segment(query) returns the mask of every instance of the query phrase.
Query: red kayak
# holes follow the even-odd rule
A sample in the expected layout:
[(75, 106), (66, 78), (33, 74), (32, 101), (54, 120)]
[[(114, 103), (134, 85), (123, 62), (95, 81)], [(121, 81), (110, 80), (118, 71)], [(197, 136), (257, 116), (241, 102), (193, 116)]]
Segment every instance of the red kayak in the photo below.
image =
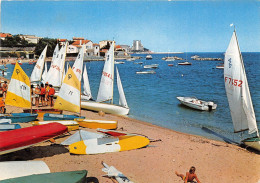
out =
[(64, 125), (57, 123), (48, 123), (50, 124), (35, 126), (8, 131), (2, 132), (0, 134), (0, 155), (5, 154), (23, 149), (55, 137), (60, 135), (66, 132), (68, 132), (68, 128)]

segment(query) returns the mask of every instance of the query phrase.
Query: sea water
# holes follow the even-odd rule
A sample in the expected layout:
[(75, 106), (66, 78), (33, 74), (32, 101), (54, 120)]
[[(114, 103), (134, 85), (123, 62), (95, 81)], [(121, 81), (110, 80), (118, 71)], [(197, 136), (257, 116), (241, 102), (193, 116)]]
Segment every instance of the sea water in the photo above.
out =
[[(190, 56), (197, 55), (201, 57), (220, 58), (224, 59), (224, 53), (186, 53), (182, 54), (153, 54), (153, 60), (145, 60), (145, 54), (138, 54), (132, 56), (141, 56), (142, 58), (135, 61), (125, 61), (125, 64), (119, 64), (114, 66), (118, 67), (122, 83), (128, 104), (130, 108), (130, 112), (129, 117), (133, 118), (177, 131), (206, 137), (212, 139), (221, 140), (225, 137), (238, 142), (240, 138), (238, 134), (234, 134), (233, 126), (225, 90), (223, 74), (224, 69), (216, 69), (217, 65), (223, 64), (223, 61), (204, 61), (192, 60)], [(242, 53), (250, 90), (257, 121), (260, 119), (260, 82), (256, 79), (260, 77), (260, 53)], [(200, 111), (185, 107), (175, 98), (179, 96), (193, 96), (206, 101), (212, 101), (218, 105), (216, 110), (210, 112), (206, 111)], [(92, 94), (95, 100), (97, 95), (104, 62), (100, 61), (84, 62), (87, 67), (88, 75)], [(136, 74), (137, 71), (141, 71), (148, 70), (143, 68), (143, 65), (158, 64), (159, 64), (159, 68), (155, 69), (156, 74)], [(192, 65), (177, 65), (182, 60), (168, 61), (161, 60), (166, 56), (178, 56), (192, 63)], [(34, 66), (24, 62), (22, 66), (26, 73), (30, 76)], [(115, 83), (114, 94), (114, 103), (118, 103), (118, 96), (117, 87)], [(14, 65), (8, 65), (8, 72), (12, 73)], [(135, 62), (143, 62), (143, 64), (135, 64)], [(11, 79), (11, 74), (6, 77)], [(167, 64), (173, 64), (172, 68)], [(68, 62), (72, 66), (73, 62)]]

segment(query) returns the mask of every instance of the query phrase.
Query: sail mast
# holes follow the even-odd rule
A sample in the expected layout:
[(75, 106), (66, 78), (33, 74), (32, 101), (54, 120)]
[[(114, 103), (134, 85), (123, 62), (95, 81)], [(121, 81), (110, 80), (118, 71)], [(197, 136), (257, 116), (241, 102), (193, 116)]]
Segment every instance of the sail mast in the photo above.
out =
[(113, 58), (112, 63), (112, 93), (111, 104), (113, 104), (113, 97), (114, 83), (114, 40), (112, 43), (113, 47), (112, 54)]

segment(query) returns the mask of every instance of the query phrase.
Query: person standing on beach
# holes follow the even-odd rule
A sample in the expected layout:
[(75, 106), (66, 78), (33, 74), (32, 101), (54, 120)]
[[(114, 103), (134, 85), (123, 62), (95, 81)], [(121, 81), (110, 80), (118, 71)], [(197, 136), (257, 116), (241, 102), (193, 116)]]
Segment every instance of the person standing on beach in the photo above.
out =
[(45, 97), (46, 91), (44, 85), (45, 84), (41, 84), (40, 93), (40, 99), (43, 107), (44, 105), (45, 107)]
[(3, 98), (7, 97), (6, 96), (7, 88), (7, 81), (4, 81), (4, 83), (2, 87), (3, 93)]
[(194, 181), (193, 182), (194, 178), (197, 182), (197, 183), (201, 183), (200, 182), (196, 174), (195, 173), (196, 168), (193, 166), (192, 166), (189, 171), (190, 172), (186, 172), (186, 176), (182, 175), (184, 174), (179, 174), (176, 170), (175, 173), (178, 177), (182, 177), (181, 178), (185, 183), (190, 182), (196, 183)]
[(55, 92), (55, 90), (51, 84), (48, 86), (50, 86), (48, 94), (49, 95), (50, 107), (53, 107), (54, 104), (53, 99)]
[(3, 99), (4, 98), (0, 98), (0, 110), (3, 115), (6, 111), (5, 107), (5, 103)]
[(49, 100), (49, 90), (50, 88), (48, 82), (46, 82), (45, 85), (45, 91), (46, 95), (45, 93), (46, 106), (48, 106)]
[(39, 84), (38, 83), (35, 89), (35, 93), (34, 91), (35, 95), (35, 106), (38, 107), (39, 105), (39, 97), (41, 92)]

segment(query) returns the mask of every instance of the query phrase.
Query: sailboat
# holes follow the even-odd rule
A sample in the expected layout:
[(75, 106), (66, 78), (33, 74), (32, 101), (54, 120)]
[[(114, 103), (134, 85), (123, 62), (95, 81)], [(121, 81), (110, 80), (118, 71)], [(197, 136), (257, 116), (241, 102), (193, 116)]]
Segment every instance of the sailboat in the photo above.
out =
[[(127, 115), (129, 112), (129, 108), (126, 101), (123, 89), (118, 70), (117, 71), (117, 84), (119, 92), (119, 105), (117, 105), (113, 104), (113, 98), (114, 76), (114, 42), (113, 42), (108, 52), (107, 53), (101, 79), (98, 93), (96, 101), (81, 101), (81, 108), (89, 110), (98, 111), (102, 111), (106, 113), (121, 115)], [(110, 103), (104, 103), (108, 101), (110, 101)]]
[(92, 96), (89, 82), (87, 71), (86, 65), (85, 65), (83, 73), (83, 91), (81, 97), (82, 100), (92, 100)]
[[(29, 78), (23, 70), (18, 63), (16, 63), (12, 76), (11, 80), (9, 84), (7, 92), (5, 101), (6, 105), (17, 106), (15, 107), (31, 108), (31, 99), (30, 80)], [(38, 114), (22, 113), (13, 113), (9, 114), (2, 115), (1, 118), (10, 119), (14, 122), (27, 122), (32, 121), (37, 119)]]
[(42, 78), (41, 78), (42, 76), (44, 63), (45, 61), (47, 49), (47, 44), (46, 46), (42, 52), (38, 60), (35, 65), (30, 78), (31, 82), (40, 82)]
[(258, 129), (257, 125), (253, 106), (250, 93), (243, 61), (242, 54), (241, 54), (235, 30), (234, 31), (231, 40), (225, 54), (224, 67), (224, 77), (226, 92), (230, 109), (232, 119), (235, 133), (239, 132), (246, 131), (250, 134), (256, 133), (256, 137), (253, 137), (242, 140), (243, 143), (247, 146), (249, 146), (259, 151), (260, 151), (260, 141)]

